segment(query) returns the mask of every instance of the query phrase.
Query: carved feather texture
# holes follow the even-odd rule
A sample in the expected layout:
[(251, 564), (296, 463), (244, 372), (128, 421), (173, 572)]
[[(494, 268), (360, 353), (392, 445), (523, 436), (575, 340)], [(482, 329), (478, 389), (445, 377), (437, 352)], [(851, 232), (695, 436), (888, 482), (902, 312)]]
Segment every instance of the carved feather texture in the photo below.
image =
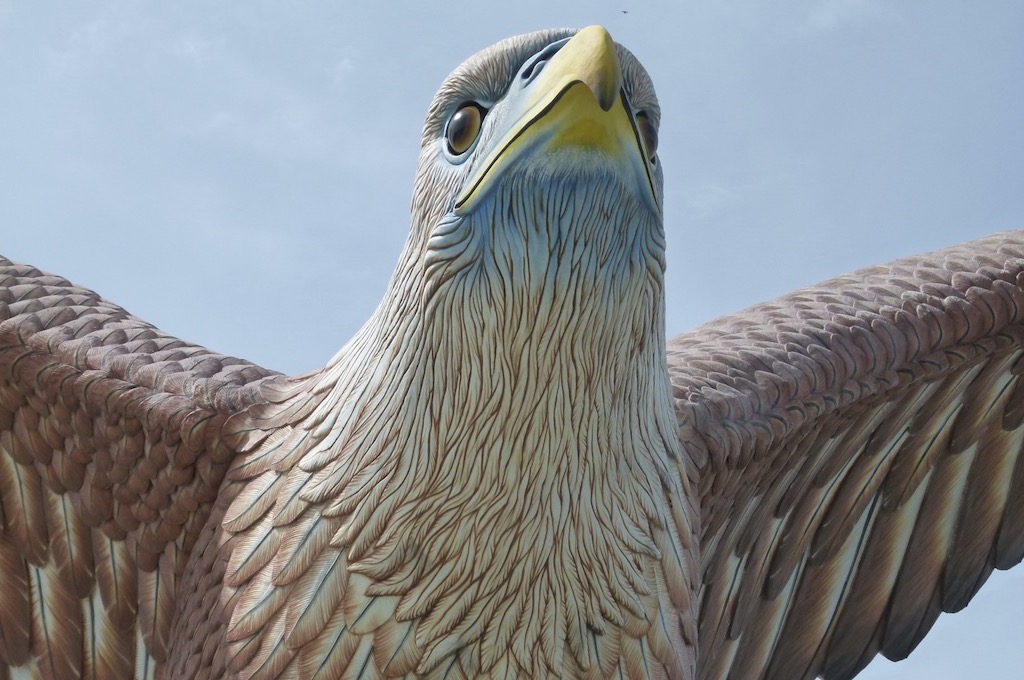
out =
[(1004, 234), (948, 250), (858, 272), (723, 319), (671, 342), (669, 360), (686, 445), (700, 468), (703, 532), (700, 678), (851, 678), (879, 652), (896, 660), (910, 653), (942, 612), (964, 608), (994, 568), (1011, 566), (1021, 561), (1020, 538), (1006, 539), (1020, 528), (1016, 498), (1024, 492), (1018, 472), (1024, 436), (1020, 418), (1020, 366), (1024, 343), (1024, 234)]
[[(413, 205), (413, 230), (387, 298), (369, 324), (320, 372), (292, 380), (177, 340), (63, 279), (0, 260), (0, 677), (266, 679), (547, 677), (705, 679), (852, 677), (879, 652), (897, 659), (913, 650), (941, 612), (965, 607), (993, 569), (1014, 566), (1024, 554), (1024, 234), (1003, 235), (841, 277), (723, 319), (674, 340), (666, 352), (662, 320), (664, 244), (660, 220), (645, 215), (617, 184), (547, 160), (543, 191), (523, 191), (536, 178), (514, 174), (470, 215), (449, 211), (464, 177), (436, 157), (451, 107), (469, 99), (498, 102), (527, 58), (572, 32), (553, 31), (512, 39), (476, 55), (446, 80), (428, 113)], [(620, 47), (625, 99), (658, 122), (658, 106), (643, 68)], [(660, 164), (652, 173), (660, 198)]]
[[(487, 229), (445, 215), (454, 177), (436, 175), (432, 135), (443, 126), (448, 101), (482, 82), (502, 92), (528, 56), (566, 32), (548, 32), (509, 40), (469, 61), (446, 82), (428, 116), (410, 243), (388, 297), (379, 312), (322, 372), (287, 383), (267, 384), (265, 402), (232, 421), (247, 452), (227, 474), (243, 488), (226, 509), (223, 559), (232, 612), (227, 633), (233, 670), (244, 677), (477, 677), (481, 676), (680, 677), (692, 672), (696, 640), (694, 583), (696, 518), (689, 480), (677, 477), (675, 421), (668, 401), (660, 304), (664, 245), (660, 228), (612, 185), (605, 193), (551, 190), (527, 208), (538, 222), (514, 221)], [(630, 55), (621, 52), (630, 97), (656, 111), (648, 79)], [(476, 217), (496, 224), (507, 217), (497, 206), (525, 199), (512, 184)], [(486, 232), (508, 240), (491, 252), (480, 236)], [(644, 266), (634, 266), (633, 249), (644, 251)], [(613, 234), (602, 220), (621, 225)]]
[(229, 414), (251, 402), (255, 393), (242, 387), (269, 374), (249, 364), (216, 355), (162, 334), (88, 291), (53, 276), (0, 259), (0, 506), (3, 510), (0, 544), (0, 669), (33, 672), (44, 678), (152, 678), (171, 650), (171, 623), (176, 610), (177, 584), (188, 554), (207, 518), (231, 450), (216, 440), (215, 431)]

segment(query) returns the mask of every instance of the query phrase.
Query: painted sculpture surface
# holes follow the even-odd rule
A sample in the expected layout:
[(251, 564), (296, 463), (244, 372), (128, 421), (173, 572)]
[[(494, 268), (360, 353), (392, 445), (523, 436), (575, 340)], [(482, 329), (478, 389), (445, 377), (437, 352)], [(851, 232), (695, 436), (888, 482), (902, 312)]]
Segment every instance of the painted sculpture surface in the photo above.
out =
[(840, 277), (716, 321), (665, 342), (663, 184), (657, 149), (658, 103), (643, 66), (599, 27), (516, 36), (475, 55), (448, 77), (430, 106), (423, 132), (408, 242), (383, 301), (361, 331), (319, 372), (292, 378), (177, 340), (64, 279), (0, 259), (0, 676), (57, 678), (450, 678), (513, 677), (714, 679), (852, 677), (878, 653), (900, 659), (911, 652), (941, 612), (964, 608), (994, 568), (1010, 568), (1024, 557), (1024, 233), (1005, 234)]

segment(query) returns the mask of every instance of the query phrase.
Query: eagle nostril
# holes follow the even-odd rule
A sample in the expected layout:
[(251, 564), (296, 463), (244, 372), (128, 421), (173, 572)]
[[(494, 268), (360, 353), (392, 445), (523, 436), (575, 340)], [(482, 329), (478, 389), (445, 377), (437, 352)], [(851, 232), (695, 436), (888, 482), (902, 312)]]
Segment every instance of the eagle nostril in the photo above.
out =
[(570, 38), (566, 38), (550, 44), (541, 50), (528, 60), (522, 69), (519, 76), (523, 86), (527, 85), (538, 76), (548, 61), (568, 42)]

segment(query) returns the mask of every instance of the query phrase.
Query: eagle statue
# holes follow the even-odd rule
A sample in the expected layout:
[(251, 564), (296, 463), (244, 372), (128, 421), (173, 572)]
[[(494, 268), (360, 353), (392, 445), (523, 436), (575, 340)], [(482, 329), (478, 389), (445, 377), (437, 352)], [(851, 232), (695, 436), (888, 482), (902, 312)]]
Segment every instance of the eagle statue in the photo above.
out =
[(995, 568), (1008, 569), (1024, 557), (1024, 233), (1008, 233), (843, 276), (726, 317), (665, 341), (663, 179), (657, 144), (660, 111), (650, 79), (636, 58), (597, 26), (535, 33), (505, 40), (468, 59), (445, 80), (425, 116), (407, 241), (384, 298), (362, 328), (322, 370), (291, 378), (174, 338), (67, 280), (0, 258), (0, 679), (135, 679), (545, 678), (713, 680), (851, 679), (879, 653), (896, 660), (913, 651), (939, 615), (964, 608)]

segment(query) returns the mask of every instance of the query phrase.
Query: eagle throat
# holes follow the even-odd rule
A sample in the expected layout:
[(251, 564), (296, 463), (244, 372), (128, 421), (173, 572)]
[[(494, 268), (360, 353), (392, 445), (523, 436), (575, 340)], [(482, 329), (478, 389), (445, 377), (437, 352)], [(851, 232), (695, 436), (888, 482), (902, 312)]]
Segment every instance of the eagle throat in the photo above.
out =
[(310, 558), (314, 570), (325, 560), (346, 572), (345, 611), (372, 611), (376, 626), (411, 626), (416, 640), (416, 674), (426, 674), (454, 656), (480, 674), (511, 667), (516, 674), (540, 677), (554, 670), (573, 678), (608, 656), (607, 641), (625, 636), (635, 641), (657, 634), (672, 644), (644, 647), (650, 661), (668, 669), (691, 665), (695, 635), (682, 630), (678, 611), (689, 609), (693, 527), (671, 499), (686, 498), (676, 466), (679, 450), (666, 366), (663, 315), (664, 244), (660, 221), (611, 185), (567, 179), (529, 197), (521, 178), (506, 183), (469, 216), (414, 210), (414, 226), (385, 300), (363, 328), (323, 371), (296, 382), (281, 399), (301, 402), (266, 418), (265, 427), (291, 426), (286, 440), (265, 442), (293, 465), (280, 473), (278, 502), (246, 540), (258, 544), (261, 532), (278, 531), (284, 545), (303, 544), (315, 520), (322, 556)]

